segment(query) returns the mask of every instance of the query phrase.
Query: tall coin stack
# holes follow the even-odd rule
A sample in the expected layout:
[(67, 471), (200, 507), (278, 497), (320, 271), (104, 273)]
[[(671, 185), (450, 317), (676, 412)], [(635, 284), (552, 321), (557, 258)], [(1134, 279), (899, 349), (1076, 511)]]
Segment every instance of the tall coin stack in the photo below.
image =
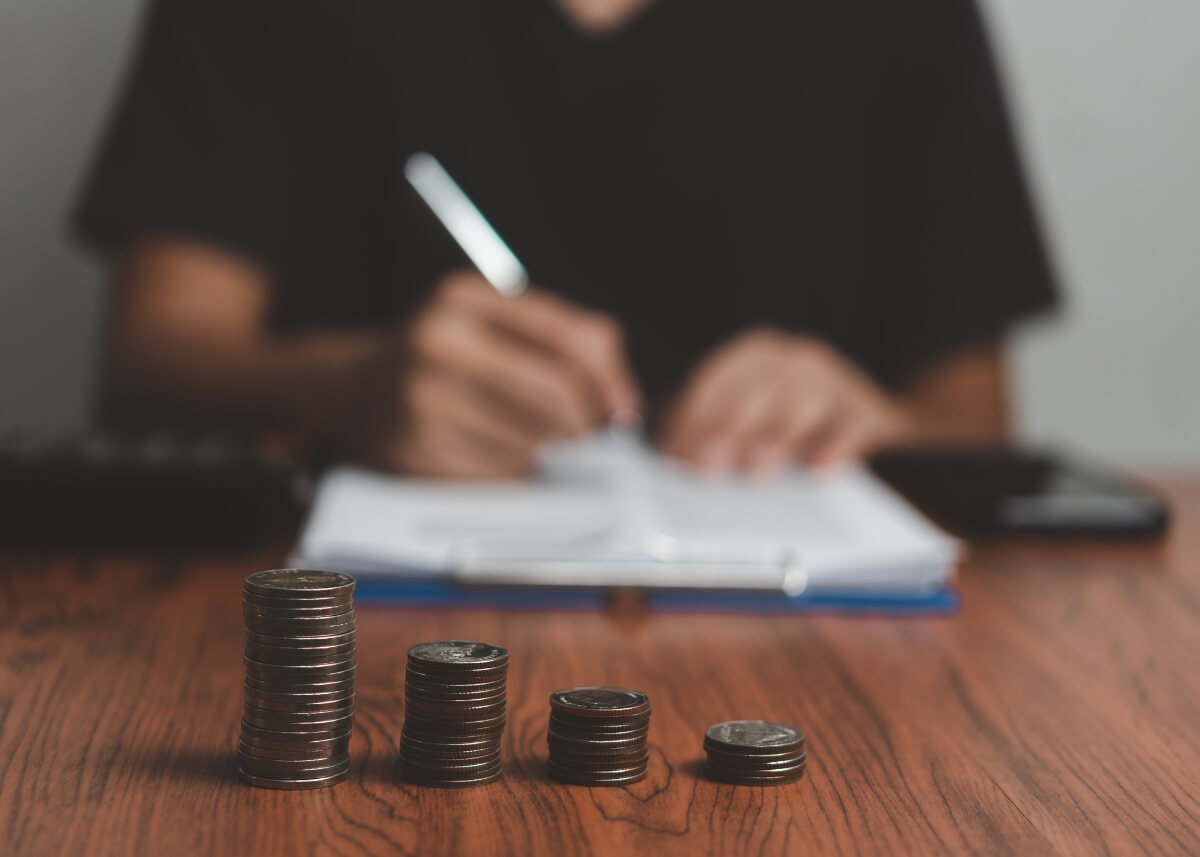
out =
[(731, 721), (711, 726), (705, 733), (704, 745), (707, 756), (706, 771), (712, 778), (733, 784), (746, 785), (774, 785), (795, 782), (803, 776), (806, 762), (805, 737), (801, 731), (791, 726), (764, 721)]
[(246, 579), (243, 594), (243, 611), (246, 624), (244, 716), (238, 750), (240, 774), (245, 781), (256, 786), (281, 789), (322, 788), (345, 780), (350, 767), (349, 746), (354, 710), (356, 629), (353, 605), (354, 578), (336, 572), (283, 569), (255, 573)]
[(463, 641), (420, 643), (409, 650), (405, 686), (405, 715), (400, 752), (406, 779), (417, 784), (451, 788), (481, 785), (497, 780), (501, 775), (500, 742), (506, 719), (506, 675), (510, 656), (506, 649), (487, 643)]
[(556, 691), (550, 697), (551, 710), (547, 740), (549, 747), (549, 771), (556, 779), (568, 783), (591, 786), (620, 786), (638, 782), (646, 776), (649, 756), (647, 738), (651, 708), (649, 698), (639, 691), (613, 687), (578, 687)]

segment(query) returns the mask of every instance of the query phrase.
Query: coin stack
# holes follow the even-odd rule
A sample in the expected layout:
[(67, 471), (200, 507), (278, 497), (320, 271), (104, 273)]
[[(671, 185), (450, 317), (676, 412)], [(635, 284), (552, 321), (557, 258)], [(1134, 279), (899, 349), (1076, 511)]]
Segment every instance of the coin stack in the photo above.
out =
[(252, 785), (281, 789), (308, 789), (333, 785), (347, 778), (350, 762), (348, 750), (354, 709), (356, 631), (353, 596), (356, 581), (348, 575), (324, 571), (285, 569), (255, 573), (244, 581), (243, 610), (246, 626), (244, 715), (238, 751), (241, 778)]
[(621, 688), (592, 686), (559, 690), (550, 695), (551, 709), (547, 739), (549, 747), (549, 771), (556, 779), (568, 783), (590, 786), (620, 786), (638, 782), (646, 776), (649, 756), (647, 738), (651, 708), (649, 698), (639, 691)]
[(711, 726), (705, 733), (704, 745), (707, 755), (707, 772), (712, 778), (729, 783), (743, 785), (771, 785), (795, 782), (803, 776), (806, 760), (805, 740), (803, 732), (793, 727), (771, 721), (728, 721)]
[(451, 788), (469, 787), (493, 782), (501, 776), (500, 742), (506, 718), (506, 675), (510, 656), (505, 648), (487, 643), (464, 641), (422, 643), (409, 649), (405, 687), (405, 714), (400, 753), (406, 779), (417, 784)]

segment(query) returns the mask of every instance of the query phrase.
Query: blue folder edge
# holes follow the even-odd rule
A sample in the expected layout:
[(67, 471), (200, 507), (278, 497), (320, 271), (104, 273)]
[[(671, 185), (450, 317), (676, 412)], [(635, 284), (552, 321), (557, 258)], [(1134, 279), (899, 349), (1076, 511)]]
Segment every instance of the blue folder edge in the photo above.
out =
[[(649, 590), (645, 594), (649, 609), (666, 612), (801, 613), (944, 615), (953, 614), (961, 607), (961, 596), (953, 586), (916, 592), (812, 593), (793, 597), (780, 593), (736, 591)], [(603, 608), (610, 602), (610, 592), (603, 588), (529, 588), (461, 586), (444, 580), (359, 578), (355, 598), (357, 606), (386, 605), (527, 610), (594, 610)]]

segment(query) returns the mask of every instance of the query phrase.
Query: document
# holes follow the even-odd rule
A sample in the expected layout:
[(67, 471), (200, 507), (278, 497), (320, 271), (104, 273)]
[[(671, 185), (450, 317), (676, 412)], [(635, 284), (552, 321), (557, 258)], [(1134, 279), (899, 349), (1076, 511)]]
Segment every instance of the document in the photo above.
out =
[(537, 475), (524, 483), (469, 483), (400, 478), (347, 468), (332, 470), (318, 485), (312, 511), (293, 560), (296, 564), (340, 570), (366, 577), (445, 577), (467, 585), (604, 586), (781, 590), (789, 594), (919, 591), (944, 587), (956, 564), (960, 548), (866, 470), (856, 466), (825, 474), (796, 468), (776, 477), (709, 477), (653, 453), (635, 435), (616, 432), (545, 448)]

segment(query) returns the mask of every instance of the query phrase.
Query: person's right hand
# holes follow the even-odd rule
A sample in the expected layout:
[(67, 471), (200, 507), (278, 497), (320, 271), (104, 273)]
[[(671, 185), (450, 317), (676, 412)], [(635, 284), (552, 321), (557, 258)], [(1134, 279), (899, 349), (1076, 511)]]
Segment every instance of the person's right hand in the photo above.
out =
[(367, 370), (372, 380), (358, 387), (368, 396), (379, 396), (369, 429), (358, 436), (359, 453), (379, 467), (427, 476), (468, 479), (502, 478), (520, 475), (532, 466), (538, 445), (549, 439), (580, 436), (619, 410), (640, 408), (640, 395), (625, 356), (620, 327), (609, 318), (534, 289), (514, 298), (503, 297), (475, 272), (448, 275), (405, 331), (397, 349)]

